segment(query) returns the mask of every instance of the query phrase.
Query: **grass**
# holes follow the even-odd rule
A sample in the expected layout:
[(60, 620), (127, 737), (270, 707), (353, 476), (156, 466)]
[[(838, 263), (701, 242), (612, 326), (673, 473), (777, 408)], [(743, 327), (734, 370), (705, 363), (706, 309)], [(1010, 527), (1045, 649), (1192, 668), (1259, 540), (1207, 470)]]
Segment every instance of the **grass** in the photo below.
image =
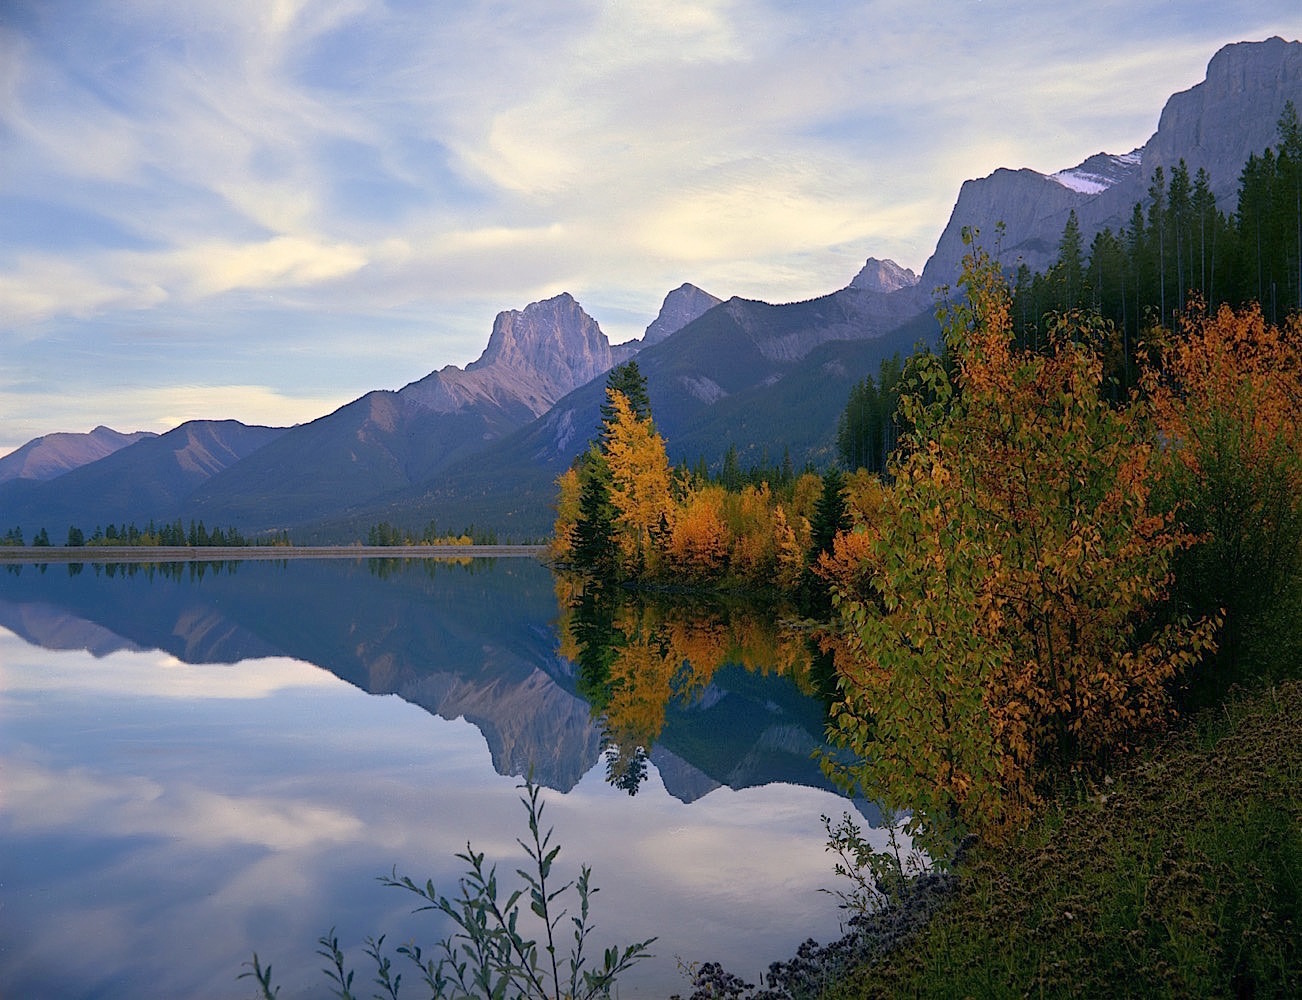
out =
[(1066, 796), (1020, 837), (1001, 849), (979, 846), (966, 859), (957, 896), (910, 943), (874, 966), (861, 968), (824, 995), (835, 1000), (874, 997), (1281, 997), (1302, 995), (1302, 680), (1290, 679), (1232, 696), (1142, 756), (1130, 769)]

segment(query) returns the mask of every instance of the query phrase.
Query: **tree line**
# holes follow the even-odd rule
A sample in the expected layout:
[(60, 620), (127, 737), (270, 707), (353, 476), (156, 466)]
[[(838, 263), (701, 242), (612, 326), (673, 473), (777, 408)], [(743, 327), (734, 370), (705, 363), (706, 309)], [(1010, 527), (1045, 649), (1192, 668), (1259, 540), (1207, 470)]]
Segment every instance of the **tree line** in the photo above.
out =
[(1217, 207), (1208, 173), (1201, 167), (1192, 176), (1183, 159), (1168, 172), (1159, 167), (1152, 173), (1146, 199), (1134, 205), (1129, 222), (1116, 232), (1105, 227), (1086, 249), (1076, 212), (1070, 213), (1059, 242), (1057, 259), (1047, 272), (1033, 274), (1023, 263), (1014, 276), (1011, 318), (1018, 344), (1033, 347), (1045, 345), (1054, 316), (1080, 308), (1108, 320), (1107, 341), (1100, 346), (1107, 374), (1123, 392), (1136, 383), (1143, 337), (1156, 326), (1172, 330), (1190, 302), (1191, 289), (1209, 308), (1257, 302), (1269, 322), (1278, 324), (1302, 306), (1302, 128), (1295, 105), (1289, 102), (1277, 124), (1277, 146), (1250, 156), (1240, 173), (1236, 211), (1227, 215)]
[[(172, 522), (158, 525), (151, 519), (142, 530), (133, 522), (120, 525), (97, 526), (88, 537), (80, 526), (70, 525), (62, 545), (68, 547), (101, 546), (181, 547), (241, 547), (254, 544), (234, 527), (208, 529), (202, 520), (190, 520), (188, 529), (179, 518)], [(22, 547), (25, 543), (21, 526), (6, 530), (0, 545)], [(30, 543), (35, 547), (48, 547), (53, 544), (47, 529), (41, 526)], [(288, 544), (288, 538), (283, 536), (276, 544)]]
[(478, 528), (472, 524), (458, 533), (439, 530), (435, 522), (431, 519), (423, 529), (417, 532), (409, 529), (397, 527), (387, 521), (377, 522), (367, 530), (366, 545), (380, 547), (428, 545), (496, 545), (498, 541), (497, 532), (490, 528)]

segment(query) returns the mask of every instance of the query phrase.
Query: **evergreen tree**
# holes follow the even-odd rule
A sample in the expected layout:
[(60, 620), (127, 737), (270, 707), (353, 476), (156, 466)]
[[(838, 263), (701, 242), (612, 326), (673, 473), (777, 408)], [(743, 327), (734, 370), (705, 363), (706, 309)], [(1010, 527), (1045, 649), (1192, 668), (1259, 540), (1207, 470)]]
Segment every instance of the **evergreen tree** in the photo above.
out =
[(1072, 208), (1060, 239), (1058, 259), (1054, 269), (1054, 278), (1059, 290), (1059, 297), (1066, 311), (1075, 310), (1080, 304), (1085, 271), (1083, 241), (1078, 218), (1076, 212)]
[(823, 485), (821, 494), (815, 505), (813, 516), (810, 521), (812, 550), (811, 563), (819, 554), (831, 551), (834, 538), (838, 532), (845, 530), (851, 525), (844, 490), (844, 478), (839, 469), (829, 468), (822, 476)]
[(849, 469), (862, 468), (879, 474), (885, 471), (887, 459), (894, 448), (897, 432), (895, 417), (899, 394), (899, 384), (903, 369), (903, 363), (898, 353), (881, 362), (877, 377), (869, 376), (852, 387), (845, 407), (839, 419), (836, 443), (842, 463)]
[(600, 409), (602, 421), (601, 440), (605, 442), (608, 428), (614, 416), (614, 410), (610, 394), (615, 391), (622, 393), (637, 417), (644, 420), (651, 420), (651, 410), (646, 381), (634, 359), (610, 369), (606, 381), (606, 397)]
[(571, 546), (575, 565), (586, 572), (599, 578), (614, 579), (618, 566), (614, 511), (610, 496), (609, 472), (603, 457), (594, 449), (588, 455), (580, 474), (579, 516), (571, 531)]

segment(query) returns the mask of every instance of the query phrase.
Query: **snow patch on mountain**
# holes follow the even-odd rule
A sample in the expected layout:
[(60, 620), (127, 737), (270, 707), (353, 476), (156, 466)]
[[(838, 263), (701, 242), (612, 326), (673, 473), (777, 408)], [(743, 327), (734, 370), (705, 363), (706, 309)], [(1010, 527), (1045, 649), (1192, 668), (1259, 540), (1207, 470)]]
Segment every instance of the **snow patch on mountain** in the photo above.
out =
[(1071, 190), (1086, 195), (1098, 195), (1134, 175), (1141, 165), (1141, 149), (1134, 149), (1130, 153), (1119, 155), (1102, 153), (1094, 155), (1078, 166), (1049, 175), (1050, 179)]

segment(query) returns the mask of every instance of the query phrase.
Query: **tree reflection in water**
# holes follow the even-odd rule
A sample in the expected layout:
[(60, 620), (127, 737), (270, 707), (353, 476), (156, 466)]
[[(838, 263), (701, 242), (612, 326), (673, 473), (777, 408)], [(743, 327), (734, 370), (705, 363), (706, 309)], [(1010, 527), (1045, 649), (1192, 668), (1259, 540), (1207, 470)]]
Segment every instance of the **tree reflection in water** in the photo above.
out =
[(737, 665), (757, 674), (789, 677), (803, 696), (818, 695), (826, 691), (824, 659), (806, 631), (782, 624), (788, 609), (736, 600), (673, 599), (665, 595), (649, 595), (570, 576), (557, 575), (560, 653), (577, 664), (578, 692), (591, 704), (593, 716), (601, 720), (608, 782), (634, 796), (647, 776), (650, 750), (665, 729), (667, 711), (673, 706), (704, 705), (717, 696), (712, 683), (721, 667)]

